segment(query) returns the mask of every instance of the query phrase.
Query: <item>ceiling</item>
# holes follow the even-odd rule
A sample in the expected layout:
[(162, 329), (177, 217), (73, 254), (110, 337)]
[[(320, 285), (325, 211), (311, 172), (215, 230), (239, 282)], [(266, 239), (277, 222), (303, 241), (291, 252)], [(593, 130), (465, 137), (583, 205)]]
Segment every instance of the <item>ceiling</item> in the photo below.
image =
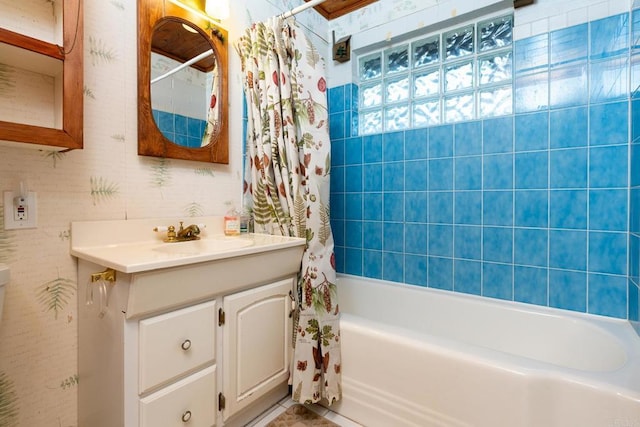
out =
[[(183, 26), (181, 21), (168, 19), (162, 19), (153, 31), (151, 46), (152, 51), (173, 59), (179, 62), (183, 63), (212, 48), (210, 42), (200, 33), (187, 31)], [(211, 71), (215, 66), (215, 56), (212, 55), (195, 63), (191, 66), (203, 72)]]
[[(378, 0), (325, 0), (324, 2), (314, 7), (314, 9), (324, 16), (327, 20), (331, 20), (354, 11), (377, 1)], [(311, 0), (305, 0), (306, 3)]]
[[(211, 48), (210, 42), (198, 33), (192, 33), (185, 30), (179, 20), (163, 19), (154, 29), (152, 37), (152, 51), (163, 55), (183, 63), (195, 57), (199, 54)], [(357, 10), (379, 0), (326, 0), (313, 8), (328, 20), (331, 20)], [(212, 70), (215, 65), (215, 57), (211, 56), (191, 65), (196, 69), (207, 72)]]

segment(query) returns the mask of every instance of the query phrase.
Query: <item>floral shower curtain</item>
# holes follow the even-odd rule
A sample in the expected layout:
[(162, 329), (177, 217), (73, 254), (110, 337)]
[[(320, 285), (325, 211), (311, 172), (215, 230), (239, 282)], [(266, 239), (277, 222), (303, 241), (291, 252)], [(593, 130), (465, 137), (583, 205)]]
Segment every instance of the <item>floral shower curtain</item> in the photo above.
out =
[(205, 131), (201, 142), (201, 146), (204, 147), (212, 142), (211, 138), (217, 136), (219, 129), (219, 107), (217, 101), (217, 95), (219, 94), (220, 86), (220, 80), (218, 63), (216, 59), (215, 66), (207, 81), (207, 87), (211, 87), (210, 104), (208, 110)]
[(317, 402), (324, 398), (331, 404), (341, 398), (341, 362), (339, 338), (339, 312), (336, 298), (334, 244), (329, 221), (330, 142), (329, 136), (324, 61), (310, 41), (292, 19), (275, 17), (266, 22), (252, 25), (238, 41), (237, 48), (241, 57), (247, 106), (247, 159), (245, 167), (245, 201), (251, 208), (256, 232), (303, 237), (307, 240), (297, 287), (297, 307), (294, 331), (294, 354), (292, 359), (291, 380), (294, 400), (302, 403)]

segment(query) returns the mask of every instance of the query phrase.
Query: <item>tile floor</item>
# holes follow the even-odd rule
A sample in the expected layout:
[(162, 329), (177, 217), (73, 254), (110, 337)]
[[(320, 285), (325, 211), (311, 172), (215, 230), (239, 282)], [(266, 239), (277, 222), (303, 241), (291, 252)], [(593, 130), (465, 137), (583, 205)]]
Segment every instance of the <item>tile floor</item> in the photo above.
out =
[[(286, 397), (272, 408), (268, 410), (256, 419), (247, 425), (247, 427), (265, 427), (268, 423), (274, 419), (295, 403), (290, 397)], [(363, 427), (363, 426), (348, 419), (320, 405), (307, 405), (307, 407), (318, 414), (342, 427)]]

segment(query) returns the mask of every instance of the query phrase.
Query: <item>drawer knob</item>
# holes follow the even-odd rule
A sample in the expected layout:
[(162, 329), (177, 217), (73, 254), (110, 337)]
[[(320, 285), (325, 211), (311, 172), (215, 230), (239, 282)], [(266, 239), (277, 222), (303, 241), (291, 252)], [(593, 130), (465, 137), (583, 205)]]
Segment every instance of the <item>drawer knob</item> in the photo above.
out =
[(191, 341), (188, 339), (187, 339), (181, 344), (181, 348), (186, 351), (190, 349), (191, 345)]
[(190, 410), (189, 412), (188, 410), (182, 415), (181, 420), (186, 423), (187, 422), (191, 419), (192, 414)]

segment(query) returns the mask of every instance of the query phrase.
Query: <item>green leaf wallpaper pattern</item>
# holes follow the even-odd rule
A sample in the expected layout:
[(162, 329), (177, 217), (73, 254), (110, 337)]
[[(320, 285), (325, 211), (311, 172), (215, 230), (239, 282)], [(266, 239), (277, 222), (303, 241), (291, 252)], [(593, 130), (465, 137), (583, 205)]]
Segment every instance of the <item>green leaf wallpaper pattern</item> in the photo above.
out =
[(196, 168), (194, 171), (196, 175), (206, 176), (211, 177), (215, 177), (214, 170), (210, 168)]
[(110, 63), (116, 60), (117, 57), (113, 49), (107, 47), (103, 41), (90, 36), (89, 39), (89, 53), (91, 57), (92, 63), (94, 66), (99, 65), (102, 63)]
[(118, 1), (113, 0), (109, 2), (118, 9), (122, 11), (126, 10), (125, 9), (125, 5), (123, 2), (119, 1)]
[(196, 202), (191, 202), (193, 203), (188, 204), (185, 209), (185, 213), (188, 217), (192, 217), (203, 216), (204, 212), (203, 208), (200, 204)]
[(55, 320), (58, 318), (58, 313), (64, 309), (71, 300), (75, 292), (75, 282), (72, 280), (59, 277), (51, 281), (45, 283), (40, 289), (37, 294), (37, 300), (43, 307), (45, 311), (49, 312), (53, 311)]
[[(6, 263), (12, 260), (15, 252), (15, 245), (12, 234), (5, 230), (4, 225), (4, 215), (0, 215), (0, 262)], [(4, 213), (4, 205), (0, 203), (0, 211)]]
[(64, 158), (66, 153), (61, 151), (49, 150), (42, 152), (43, 157), (52, 159), (53, 164), (53, 168), (56, 168), (57, 164), (57, 161), (62, 159)]
[(66, 241), (70, 240), (71, 236), (71, 231), (72, 230), (68, 229), (60, 232), (58, 236), (60, 240), (65, 241)]
[(15, 71), (15, 67), (11, 67), (5, 64), (0, 63), (0, 95), (7, 95), (11, 89), (15, 87), (15, 81), (13, 75)]
[(74, 387), (78, 384), (79, 380), (79, 376), (76, 373), (75, 375), (68, 377), (61, 381), (60, 387), (64, 390), (70, 389)]
[(111, 198), (115, 196), (119, 193), (119, 188), (117, 184), (108, 182), (105, 178), (101, 177), (90, 177), (90, 181), (91, 189), (90, 193), (92, 198), (94, 206), (100, 202)]
[(94, 100), (96, 99), (95, 95), (93, 91), (93, 90), (85, 85), (83, 88), (83, 91), (86, 97), (90, 98)]
[(4, 372), (0, 372), (0, 426), (7, 427), (13, 427), (18, 425), (17, 421), (17, 417), (19, 413), (18, 400), (17, 396), (15, 392), (13, 383)]
[(165, 187), (171, 182), (171, 178), (170, 161), (165, 158), (155, 158), (152, 160), (156, 163), (151, 166), (153, 172), (152, 177), (152, 186), (159, 188)]

